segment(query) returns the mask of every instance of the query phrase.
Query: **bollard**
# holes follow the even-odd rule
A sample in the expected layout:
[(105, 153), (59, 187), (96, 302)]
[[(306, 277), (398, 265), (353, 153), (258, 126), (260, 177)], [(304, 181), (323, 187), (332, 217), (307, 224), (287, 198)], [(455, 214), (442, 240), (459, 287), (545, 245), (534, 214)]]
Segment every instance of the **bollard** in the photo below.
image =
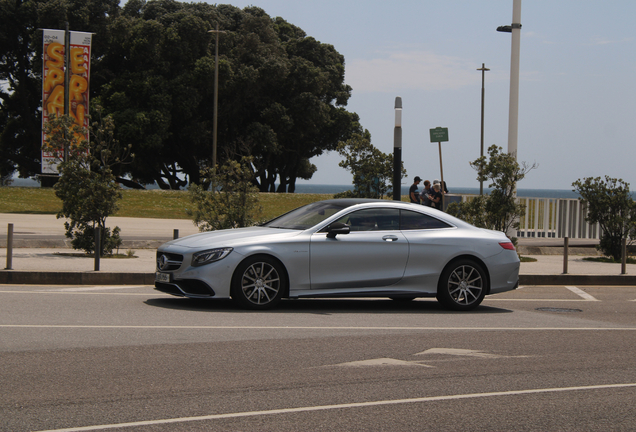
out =
[(95, 249), (94, 258), (95, 256), (94, 263), (94, 271), (98, 271), (100, 270), (100, 266), (101, 244), (101, 230), (99, 226), (95, 228)]
[(564, 253), (563, 270), (563, 274), (567, 274), (568, 272), (568, 265), (569, 245), (569, 239), (568, 237), (564, 237)]
[(179, 231), (178, 229), (174, 229), (173, 232), (173, 239), (175, 239), (175, 240), (179, 238)]
[(622, 251), (621, 274), (626, 274), (627, 253), (627, 239), (623, 237), (622, 242)]
[(8, 226), (7, 241), (7, 247), (6, 270), (10, 270), (12, 269), (12, 265), (13, 235), (13, 224), (9, 222)]

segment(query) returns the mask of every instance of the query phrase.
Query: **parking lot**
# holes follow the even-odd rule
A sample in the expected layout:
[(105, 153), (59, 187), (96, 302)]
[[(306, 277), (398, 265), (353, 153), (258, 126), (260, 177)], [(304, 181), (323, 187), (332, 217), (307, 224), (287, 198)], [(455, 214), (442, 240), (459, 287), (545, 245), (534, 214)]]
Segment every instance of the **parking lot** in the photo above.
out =
[(396, 430), (635, 430), (636, 418), (631, 402), (636, 395), (636, 287), (570, 286), (522, 287), (515, 291), (486, 298), (482, 306), (470, 313), (449, 313), (432, 300), (397, 302), (386, 299), (330, 299), (285, 301), (278, 309), (264, 313), (240, 310), (230, 301), (197, 301), (166, 296), (147, 286), (67, 286), (1, 285), (0, 346), (3, 360), (0, 370), (3, 398), (0, 405), (1, 431), (54, 430), (223, 431)]

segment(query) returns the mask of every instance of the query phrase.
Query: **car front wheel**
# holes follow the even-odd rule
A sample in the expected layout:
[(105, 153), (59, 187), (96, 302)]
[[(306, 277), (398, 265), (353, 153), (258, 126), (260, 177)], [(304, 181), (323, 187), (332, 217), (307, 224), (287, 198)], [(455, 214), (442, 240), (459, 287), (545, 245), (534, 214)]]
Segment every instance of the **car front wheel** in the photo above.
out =
[(464, 311), (471, 310), (477, 307), (483, 300), (485, 296), (487, 288), (487, 283), (486, 274), (480, 265), (473, 261), (468, 259), (464, 259), (452, 263), (444, 269), (440, 278), (438, 286), (437, 299), (441, 303), (446, 307), (453, 310)]
[(245, 260), (236, 269), (232, 282), (232, 298), (244, 307), (251, 309), (266, 309), (271, 308), (280, 302), (286, 285), (286, 275), (282, 267), (277, 261), (270, 257), (266, 256), (256, 256)]

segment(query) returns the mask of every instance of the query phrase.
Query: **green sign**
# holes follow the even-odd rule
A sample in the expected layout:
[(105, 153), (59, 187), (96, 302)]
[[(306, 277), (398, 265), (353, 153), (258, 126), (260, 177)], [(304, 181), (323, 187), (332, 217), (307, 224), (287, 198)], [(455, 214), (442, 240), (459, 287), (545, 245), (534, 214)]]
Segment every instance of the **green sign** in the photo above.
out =
[(439, 142), (445, 142), (449, 141), (448, 136), (448, 128), (436, 127), (438, 128), (430, 129), (430, 140), (432, 143)]

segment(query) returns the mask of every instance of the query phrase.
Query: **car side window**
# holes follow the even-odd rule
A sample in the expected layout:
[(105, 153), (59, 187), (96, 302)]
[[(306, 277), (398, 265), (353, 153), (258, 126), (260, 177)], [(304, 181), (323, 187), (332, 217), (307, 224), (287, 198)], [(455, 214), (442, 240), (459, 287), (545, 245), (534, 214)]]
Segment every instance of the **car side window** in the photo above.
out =
[(395, 209), (365, 209), (350, 213), (344, 216), (337, 221), (349, 225), (351, 232), (362, 231), (374, 231), (399, 230), (399, 210)]
[(400, 230), (411, 230), (434, 229), (447, 228), (451, 227), (449, 224), (428, 215), (417, 212), (405, 210), (401, 210)]

